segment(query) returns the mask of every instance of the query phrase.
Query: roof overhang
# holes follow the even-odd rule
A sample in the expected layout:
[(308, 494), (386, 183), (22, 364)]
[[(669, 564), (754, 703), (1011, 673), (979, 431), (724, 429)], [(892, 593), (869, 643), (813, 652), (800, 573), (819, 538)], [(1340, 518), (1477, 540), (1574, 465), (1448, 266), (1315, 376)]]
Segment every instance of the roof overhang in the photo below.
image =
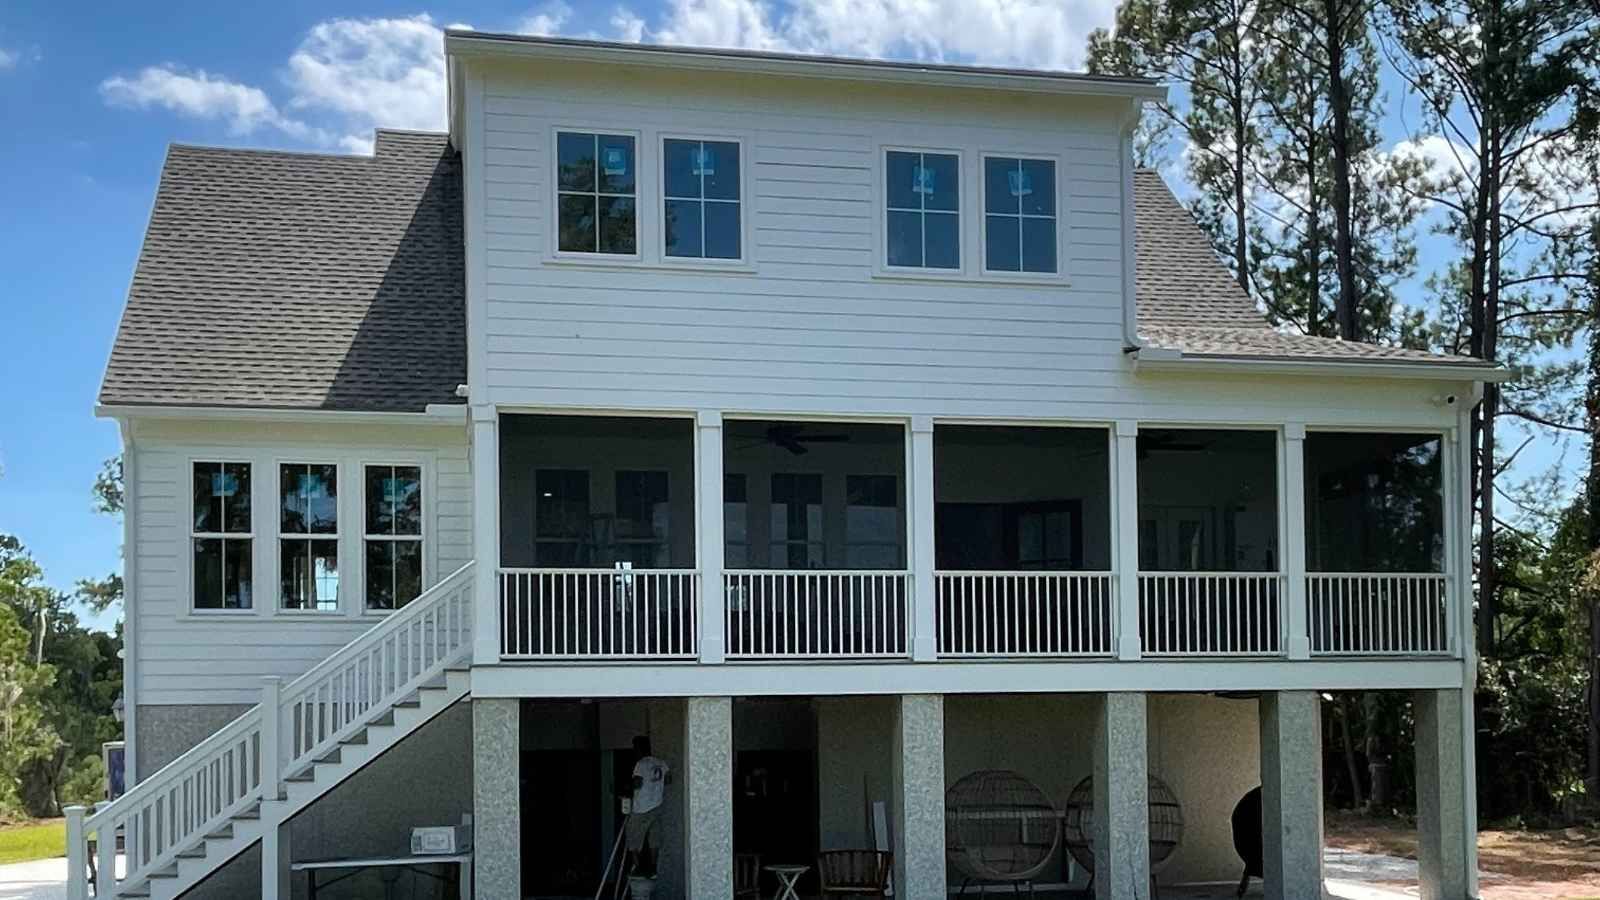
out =
[(467, 404), (429, 404), (424, 411), (413, 412), (217, 406), (133, 404), (97, 404), (94, 408), (94, 416), (125, 421), (132, 418), (202, 421), (257, 421), (303, 423), (345, 423), (431, 425), (449, 424), (467, 421)]
[(1434, 381), (1455, 381), (1471, 383), (1501, 383), (1511, 379), (1513, 372), (1503, 367), (1480, 363), (1436, 362), (1424, 360), (1342, 360), (1208, 354), (1187, 354), (1176, 350), (1145, 345), (1129, 353), (1136, 371), (1149, 373), (1262, 375)]
[[(526, 58), (692, 70), (881, 83), (914, 84), (941, 87), (1159, 101), (1167, 98), (1167, 87), (1149, 79), (1012, 68), (949, 65), (714, 48), (669, 46), (466, 31), (448, 31), (445, 35), (445, 54), (450, 61), (469, 58)], [(458, 75), (451, 65), (452, 105)]]

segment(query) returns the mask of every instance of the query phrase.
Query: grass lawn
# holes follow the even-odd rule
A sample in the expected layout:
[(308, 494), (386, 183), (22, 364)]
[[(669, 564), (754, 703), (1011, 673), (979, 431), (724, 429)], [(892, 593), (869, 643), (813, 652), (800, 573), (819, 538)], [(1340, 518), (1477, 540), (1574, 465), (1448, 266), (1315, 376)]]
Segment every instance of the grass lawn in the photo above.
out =
[(0, 865), (65, 856), (65, 820), (53, 819), (32, 824), (0, 828)]

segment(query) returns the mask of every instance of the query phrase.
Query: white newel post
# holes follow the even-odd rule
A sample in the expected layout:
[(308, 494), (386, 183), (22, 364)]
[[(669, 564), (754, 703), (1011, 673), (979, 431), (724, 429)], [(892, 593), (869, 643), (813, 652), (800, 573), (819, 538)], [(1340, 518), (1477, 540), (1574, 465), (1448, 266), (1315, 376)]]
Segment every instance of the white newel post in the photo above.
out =
[(283, 743), (280, 731), (280, 714), (282, 679), (278, 676), (262, 676), (262, 697), (260, 703), (261, 726), (260, 739), (260, 766), (261, 792), (263, 801), (283, 799)]
[(697, 413), (698, 479), (697, 501), (698, 529), (697, 557), (701, 571), (702, 585), (698, 622), (699, 658), (701, 663), (718, 664), (725, 662), (725, 643), (726, 593), (722, 584), (725, 556), (724, 517), (723, 425), (720, 411), (704, 410)]
[(1302, 423), (1287, 423), (1283, 429), (1280, 503), (1283, 543), (1282, 562), (1286, 583), (1283, 595), (1286, 608), (1282, 617), (1285, 629), (1284, 650), (1289, 659), (1301, 660), (1310, 659), (1306, 565), (1305, 450), (1306, 426)]
[(67, 888), (67, 900), (87, 900), (88, 895), (87, 886), (86, 861), (87, 848), (84, 827), (86, 808), (81, 806), (69, 806), (63, 810), (66, 822)]
[(501, 645), (499, 607), (499, 470), (498, 415), (495, 406), (484, 405), (471, 407), (472, 427), (473, 523), (474, 558), (477, 562), (474, 584), (474, 622), (473, 665), (490, 665), (498, 663)]
[(910, 429), (910, 491), (909, 498), (911, 551), (910, 559), (913, 575), (911, 598), (913, 606), (910, 618), (912, 658), (917, 661), (934, 661), (937, 655), (934, 511), (935, 507), (934, 460), (934, 428), (932, 418), (927, 416), (912, 417)]
[(1137, 447), (1138, 425), (1136, 421), (1120, 420), (1115, 423), (1112, 436), (1113, 450), (1114, 569), (1116, 573), (1117, 621), (1117, 657), (1123, 660), (1138, 660), (1142, 654), (1142, 642), (1139, 625), (1139, 588)]

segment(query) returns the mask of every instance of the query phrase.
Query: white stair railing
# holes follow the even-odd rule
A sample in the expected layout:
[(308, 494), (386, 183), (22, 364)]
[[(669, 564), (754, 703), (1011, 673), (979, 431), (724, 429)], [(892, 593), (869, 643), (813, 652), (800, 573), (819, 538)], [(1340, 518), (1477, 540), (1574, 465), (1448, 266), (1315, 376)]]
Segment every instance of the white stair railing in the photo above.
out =
[(473, 564), (468, 563), (282, 689), (270, 681), (259, 704), (88, 817), (78, 808), (68, 819), (68, 900), (86, 900), (88, 895), (87, 842), (92, 835), (98, 842), (97, 898), (114, 896), (116, 889), (115, 851), (120, 833), (126, 853), (122, 883), (138, 883), (176, 862), (180, 852), (224, 828), (237, 815), (264, 799), (278, 799), (284, 776), (306, 767), (375, 717), (444, 672), (447, 666), (469, 658), (472, 644)]

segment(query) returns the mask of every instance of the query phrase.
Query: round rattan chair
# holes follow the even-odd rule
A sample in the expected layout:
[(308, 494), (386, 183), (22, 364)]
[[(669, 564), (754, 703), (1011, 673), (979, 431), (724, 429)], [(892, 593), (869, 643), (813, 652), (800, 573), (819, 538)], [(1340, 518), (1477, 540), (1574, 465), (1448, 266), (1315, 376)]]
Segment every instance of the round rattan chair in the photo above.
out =
[[(1184, 831), (1184, 818), (1181, 804), (1168, 785), (1152, 773), (1148, 778), (1149, 850), (1152, 896), (1157, 896), (1155, 874), (1182, 842)], [(1063, 839), (1069, 853), (1091, 876), (1091, 886), (1094, 872), (1095, 797), (1093, 776), (1079, 782), (1068, 797), (1065, 810)]]
[(1061, 837), (1059, 813), (1044, 792), (1016, 772), (1001, 770), (982, 770), (963, 777), (946, 791), (946, 853), (953, 868), (963, 875), (962, 896), (971, 882), (1026, 884), (1031, 894), (1033, 879), (1054, 859)]

